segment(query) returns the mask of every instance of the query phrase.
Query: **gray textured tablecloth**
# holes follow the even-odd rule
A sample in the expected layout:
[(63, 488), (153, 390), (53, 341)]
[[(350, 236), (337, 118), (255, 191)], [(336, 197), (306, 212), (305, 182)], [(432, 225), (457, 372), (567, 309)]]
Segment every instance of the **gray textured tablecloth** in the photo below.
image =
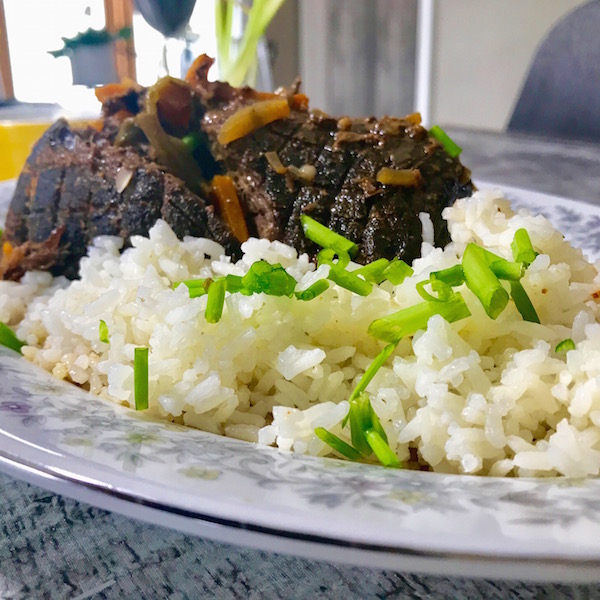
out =
[[(188, 536), (109, 513), (0, 475), (0, 598), (79, 598), (291, 598), (373, 598), (526, 599), (600, 598), (600, 584), (581, 586), (425, 576), (338, 565), (240, 548)], [(562, 143), (512, 136), (449, 130), (455, 140), (464, 147), (463, 162), (471, 168), (476, 179), (520, 186), (600, 204), (600, 146)]]

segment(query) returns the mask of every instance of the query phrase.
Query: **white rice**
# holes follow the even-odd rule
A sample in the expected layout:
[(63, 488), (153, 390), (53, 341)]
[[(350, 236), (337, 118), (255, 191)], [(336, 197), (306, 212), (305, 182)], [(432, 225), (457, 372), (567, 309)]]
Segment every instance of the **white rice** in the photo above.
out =
[[(252, 239), (243, 244), (244, 258), (233, 264), (216, 242), (188, 237), (181, 243), (162, 220), (153, 227), (148, 238), (134, 237), (131, 248), (120, 254), (120, 239), (98, 237), (81, 263), (81, 280), (70, 282), (41, 273), (27, 273), (21, 283), (0, 282), (0, 321), (10, 324), (28, 345), (22, 349), (25, 357), (60, 378), (70, 380), (107, 399), (133, 407), (133, 355), (136, 346), (149, 346), (150, 412), (162, 418), (221, 434), (304, 453), (327, 456), (331, 450), (313, 434), (316, 427), (324, 427), (350, 442), (348, 428), (341, 429), (351, 391), (383, 345), (366, 333), (371, 320), (422, 301), (415, 288), (430, 272), (457, 264), (467, 243), (473, 241), (511, 260), (510, 244), (517, 229), (526, 228), (539, 254), (522, 280), (540, 317), (541, 324), (524, 322), (513, 303), (493, 322), (466, 286), (459, 288), (473, 316), (450, 325), (439, 316), (431, 317), (427, 330), (405, 339), (366, 389), (397, 456), (409, 467), (427, 465), (435, 472), (522, 476), (591, 476), (600, 471), (600, 323), (597, 299), (600, 282), (598, 271), (544, 217), (513, 210), (498, 192), (480, 192), (445, 210), (453, 242), (444, 249), (432, 248), (431, 220), (421, 215), (424, 233), (421, 258), (413, 262), (414, 274), (397, 287), (386, 281), (365, 298), (334, 285), (313, 301), (305, 302), (285, 297), (227, 294), (223, 318), (215, 325), (205, 321), (206, 296), (190, 299), (185, 285), (172, 290), (173, 281), (230, 274), (243, 275), (257, 259), (281, 263), (303, 289), (329, 274), (326, 266), (316, 270), (306, 256), (281, 243)], [(577, 349), (556, 354), (556, 343), (572, 337)], [(99, 319), (106, 321), (110, 334), (110, 344), (99, 341)]]

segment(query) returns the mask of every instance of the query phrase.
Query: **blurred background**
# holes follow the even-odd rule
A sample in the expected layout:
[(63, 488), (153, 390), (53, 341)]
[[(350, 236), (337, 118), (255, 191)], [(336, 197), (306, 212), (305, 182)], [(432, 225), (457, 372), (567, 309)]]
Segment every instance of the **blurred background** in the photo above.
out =
[[(420, 110), (426, 123), (499, 131), (506, 129), (539, 45), (559, 21), (587, 0), (420, 0), (285, 0), (276, 3), (279, 8), (256, 47), (256, 64), (246, 80), (262, 89), (289, 85), (299, 74), (312, 106), (339, 115), (404, 114)], [(61, 115), (80, 120), (97, 116), (99, 109), (92, 87), (128, 78), (147, 86), (166, 73), (179, 77), (196, 55), (205, 52), (216, 57), (218, 48), (215, 19), (215, 0), (19, 0), (0, 0), (0, 137), (1, 179), (15, 174), (6, 150), (28, 146), (23, 136), (37, 136), (46, 124)], [(231, 27), (233, 43), (240, 39), (253, 1), (238, 2)], [(211, 75), (218, 77), (219, 64)]]

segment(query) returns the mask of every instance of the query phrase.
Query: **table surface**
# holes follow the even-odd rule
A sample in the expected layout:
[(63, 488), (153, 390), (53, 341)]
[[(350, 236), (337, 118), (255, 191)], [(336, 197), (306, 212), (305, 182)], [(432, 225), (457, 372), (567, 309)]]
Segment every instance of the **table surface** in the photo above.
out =
[[(10, 478), (0, 473), (0, 598), (244, 598), (484, 598), (489, 599), (600, 598), (600, 584), (581, 586), (442, 577), (369, 569), (303, 559), (237, 547), (197, 538), (109, 513)], [(600, 145), (563, 142), (522, 136), (453, 129), (447, 130), (463, 149), (462, 161), (472, 169), (474, 179), (531, 189), (600, 204)]]

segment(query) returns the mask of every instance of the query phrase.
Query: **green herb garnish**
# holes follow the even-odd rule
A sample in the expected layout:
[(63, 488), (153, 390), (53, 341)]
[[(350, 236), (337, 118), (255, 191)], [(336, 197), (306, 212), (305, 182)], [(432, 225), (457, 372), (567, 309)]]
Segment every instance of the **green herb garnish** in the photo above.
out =
[(213, 281), (208, 288), (208, 293), (207, 304), (205, 312), (206, 321), (210, 323), (216, 323), (220, 320), (223, 311), (226, 288), (226, 281), (224, 277)]
[(537, 254), (533, 248), (528, 232), (524, 228), (520, 228), (515, 232), (513, 240), (511, 244), (511, 248), (514, 260), (518, 262), (522, 262), (528, 264), (532, 263), (536, 258)]
[(457, 265), (441, 270), (433, 272), (430, 275), (431, 281), (441, 281), (453, 287), (461, 286), (465, 281), (462, 265), (458, 264)]
[(560, 352), (566, 352), (570, 350), (574, 350), (576, 347), (575, 343), (572, 339), (568, 338), (567, 338), (558, 343), (555, 348), (555, 352), (559, 353)]
[(394, 258), (385, 269), (383, 273), (384, 277), (394, 285), (399, 285), (408, 277), (413, 276), (414, 270), (405, 262), (397, 258)]
[(109, 343), (109, 332), (108, 327), (105, 321), (101, 319), (100, 318), (99, 327), (99, 338), (101, 342), (105, 343)]
[(315, 429), (316, 436), (332, 448), (347, 458), (356, 461), (361, 459), (361, 454), (354, 448), (346, 442), (334, 434), (321, 427)]
[(430, 128), (429, 134), (440, 142), (444, 148), (448, 155), (454, 158), (458, 156), (462, 152), (462, 148), (455, 143), (441, 127), (435, 125)]
[(470, 290), (477, 296), (489, 317), (495, 320), (506, 306), (509, 299), (509, 295), (491, 269), (486, 259), (483, 249), (472, 243), (468, 243), (462, 258), (462, 265), (466, 283)]
[(323, 248), (329, 248), (341, 253), (347, 253), (350, 257), (354, 257), (358, 252), (358, 245), (335, 232), (310, 217), (306, 215), (301, 215), (301, 221), (305, 237), (306, 237)]
[(365, 431), (365, 435), (367, 442), (375, 454), (378, 459), (384, 467), (393, 468), (401, 468), (401, 463), (396, 455), (390, 447), (388, 443), (383, 439), (379, 433), (372, 429)]
[(19, 340), (12, 329), (8, 326), (2, 322), (0, 322), (0, 345), (2, 345), (16, 351), (17, 352), (21, 353), (21, 349), (26, 343), (20, 340)]
[(249, 292), (254, 293), (264, 293), (277, 296), (291, 296), (294, 292), (295, 287), (297, 282), (292, 276), (288, 274), (280, 264), (271, 264), (263, 260), (261, 260), (252, 264), (247, 273), (242, 278), (243, 288)]
[(173, 283), (173, 289), (177, 289), (180, 285), (184, 285), (188, 288), (189, 292), (189, 297), (194, 298), (202, 296), (207, 294), (209, 288), (213, 280), (209, 278), (203, 279), (195, 279), (178, 282)]
[(336, 264), (331, 264), (328, 278), (338, 285), (355, 293), (361, 296), (367, 296), (371, 293), (373, 288), (372, 284), (359, 277), (352, 272), (347, 271), (338, 265)]
[(466, 318), (471, 314), (461, 294), (455, 291), (451, 297), (444, 301), (433, 301), (420, 303), (379, 319), (374, 320), (369, 327), (368, 332), (375, 337), (384, 341), (397, 344), (403, 337), (414, 334), (417, 330), (425, 330), (429, 319), (434, 315), (438, 314), (450, 323)]
[(540, 321), (536, 311), (528, 295), (522, 285), (519, 281), (510, 281), (511, 296), (517, 309), (525, 321), (540, 323)]
[(325, 279), (320, 279), (314, 283), (305, 290), (299, 292), (295, 292), (296, 298), (303, 301), (308, 301), (312, 300), (321, 294), (329, 288), (329, 282)]
[(366, 281), (375, 284), (379, 284), (386, 280), (384, 272), (391, 262), (383, 257), (357, 269), (353, 273), (358, 275), (362, 275)]
[(134, 349), (134, 394), (135, 410), (143, 410), (147, 409), (149, 404), (148, 399), (148, 389), (149, 385), (148, 374), (148, 353), (149, 351), (147, 347), (138, 347)]

